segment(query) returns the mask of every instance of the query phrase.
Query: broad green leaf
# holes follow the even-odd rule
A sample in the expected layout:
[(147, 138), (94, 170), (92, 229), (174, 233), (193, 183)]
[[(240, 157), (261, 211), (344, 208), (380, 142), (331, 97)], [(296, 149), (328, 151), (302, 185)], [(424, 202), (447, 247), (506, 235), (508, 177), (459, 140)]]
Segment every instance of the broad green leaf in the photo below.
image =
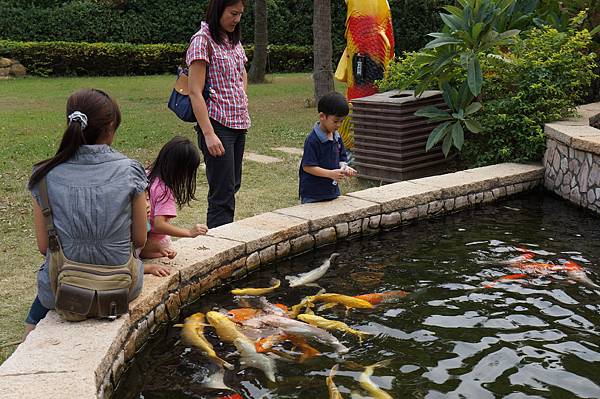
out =
[(590, 35), (593, 37), (594, 36), (600, 32), (600, 25), (597, 26), (590, 31)]
[(459, 109), (463, 109), (467, 106), (467, 104), (471, 103), (473, 99), (473, 95), (470, 90), (467, 82), (464, 82), (461, 87), (460, 89), (459, 96), (459, 101), (457, 105), (455, 106)]
[(453, 31), (461, 30), (463, 26), (463, 22), (462, 24), (463, 19), (455, 16), (451, 14), (448, 14), (440, 13), (440, 16), (445, 25), (447, 26)]
[(498, 33), (497, 39), (500, 40), (501, 40), (518, 35), (521, 31), (518, 29), (510, 29), (512, 30), (508, 30), (499, 34)]
[(481, 132), (482, 128), (480, 124), (476, 120), (472, 119), (469, 119), (464, 121), (466, 126), (468, 130), (474, 133), (478, 133)]
[(439, 37), (429, 42), (425, 47), (427, 49), (431, 49), (446, 45), (452, 44), (456, 44), (461, 43), (461, 40), (451, 37)]
[(475, 24), (472, 29), (471, 34), (472, 37), (474, 42), (477, 42), (480, 34), (481, 34), (482, 30), (485, 25), (483, 22), (479, 22)]
[(459, 2), (461, 6), (462, 5), (463, 9), (464, 8), (469, 6), (469, 2), (466, 0), (458, 0), (458, 4)]
[(452, 137), (454, 144), (455, 147), (460, 151), (464, 143), (464, 131), (462, 127), (461, 122), (455, 122), (451, 128), (452, 132)]
[(480, 64), (477, 56), (475, 54), (471, 59), (469, 63), (467, 77), (469, 87), (471, 91), (474, 96), (478, 96), (480, 94), (483, 80)]
[(452, 138), (451, 134), (447, 134), (444, 139), (442, 146), (442, 150), (445, 156), (446, 158), (452, 146)]
[(445, 6), (443, 8), (452, 14), (458, 17), (458, 18), (462, 18), (463, 16), (463, 11), (459, 8), (455, 6), (449, 5)]
[(475, 113), (481, 109), (482, 108), (482, 104), (479, 102), (473, 102), (465, 108), (465, 116), (467, 116)]
[(445, 117), (449, 118), (449, 114), (447, 112), (440, 109), (434, 106), (428, 106), (418, 110), (413, 114), (416, 116), (429, 118), (444, 117)]
[(442, 85), (442, 94), (444, 99), (446, 103), (449, 107), (450, 109), (454, 109), (451, 94), (451, 88), (448, 82), (444, 82)]
[(442, 124), (433, 129), (428, 138), (426, 146), (426, 151), (428, 151), (442, 139), (447, 132), (450, 122), (446, 122)]

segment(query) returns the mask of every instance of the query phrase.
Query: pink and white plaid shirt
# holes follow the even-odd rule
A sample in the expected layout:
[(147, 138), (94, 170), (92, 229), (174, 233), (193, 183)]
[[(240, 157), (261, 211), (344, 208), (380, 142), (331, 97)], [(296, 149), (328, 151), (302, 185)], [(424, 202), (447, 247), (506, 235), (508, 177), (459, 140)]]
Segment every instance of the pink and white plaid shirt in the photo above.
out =
[(213, 90), (210, 99), (207, 103), (209, 117), (227, 127), (234, 129), (248, 129), (251, 124), (248, 109), (248, 99), (244, 89), (243, 75), (245, 71), (245, 65), (247, 58), (240, 42), (233, 47), (226, 38), (222, 45), (217, 44), (211, 37), (207, 22), (202, 22), (200, 30), (193, 35), (186, 56), (186, 62), (188, 66), (196, 60), (205, 60), (209, 66), (207, 80)]

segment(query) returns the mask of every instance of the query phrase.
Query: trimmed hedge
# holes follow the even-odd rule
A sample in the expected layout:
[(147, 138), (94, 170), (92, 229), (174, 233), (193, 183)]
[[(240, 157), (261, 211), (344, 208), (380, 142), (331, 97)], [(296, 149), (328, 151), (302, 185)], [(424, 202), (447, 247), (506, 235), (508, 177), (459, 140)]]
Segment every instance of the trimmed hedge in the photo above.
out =
[[(177, 66), (183, 63), (187, 45), (181, 44), (149, 44), (139, 45), (123, 43), (89, 43), (67, 42), (23, 42), (0, 40), (0, 57), (6, 57), (16, 59), (27, 68), (29, 74), (41, 76), (105, 76), (128, 75), (142, 75), (168, 73), (175, 73)], [(269, 49), (269, 60), (268, 65), (270, 72), (303, 72), (312, 70), (312, 48), (307, 46), (271, 45)], [(244, 47), (250, 60), (254, 49), (250, 46)]]
[[(63, 41), (135, 43), (187, 43), (192, 34), (196, 31), (205, 12), (207, 0), (78, 0), (74, 1), (40, 0), (21, 1), (17, 0), (0, 0), (0, 39), (23, 41)], [(420, 49), (427, 41), (426, 34), (438, 30), (440, 23), (438, 11), (448, 0), (391, 0), (390, 4), (393, 18), (397, 52)], [(268, 0), (269, 42), (273, 44), (312, 45), (312, 22), (313, 0)], [(337, 59), (345, 45), (344, 32), (345, 28), (346, 8), (344, 0), (332, 0), (332, 39)], [(242, 22), (243, 43), (252, 43), (254, 19), (253, 1), (248, 1)]]

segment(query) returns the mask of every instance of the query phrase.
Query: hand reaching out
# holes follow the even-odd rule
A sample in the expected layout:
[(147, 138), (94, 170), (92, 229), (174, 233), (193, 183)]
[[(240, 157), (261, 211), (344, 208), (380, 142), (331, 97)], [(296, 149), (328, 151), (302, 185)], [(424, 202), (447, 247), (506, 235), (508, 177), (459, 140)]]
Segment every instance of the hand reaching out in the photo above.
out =
[(199, 235), (204, 235), (208, 232), (208, 228), (206, 225), (202, 224), (196, 224), (195, 226), (190, 229), (189, 230), (189, 237), (195, 237)]
[(166, 257), (170, 259), (173, 259), (177, 254), (177, 252), (169, 248), (161, 248), (160, 250), (160, 254), (164, 257)]
[(159, 277), (167, 277), (170, 273), (170, 268), (167, 266), (162, 265), (158, 264), (144, 264), (144, 273), (147, 274), (152, 274)]

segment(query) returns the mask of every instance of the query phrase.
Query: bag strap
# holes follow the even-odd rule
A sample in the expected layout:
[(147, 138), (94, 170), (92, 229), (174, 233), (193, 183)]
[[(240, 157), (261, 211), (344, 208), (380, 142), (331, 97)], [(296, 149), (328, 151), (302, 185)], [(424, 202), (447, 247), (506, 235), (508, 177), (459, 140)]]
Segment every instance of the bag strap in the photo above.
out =
[(42, 209), (42, 213), (44, 217), (46, 229), (48, 234), (48, 248), (54, 252), (60, 250), (60, 243), (55, 228), (53, 220), (52, 211), (50, 206), (49, 201), (47, 186), (46, 176), (44, 176), (39, 183), (41, 205)]

